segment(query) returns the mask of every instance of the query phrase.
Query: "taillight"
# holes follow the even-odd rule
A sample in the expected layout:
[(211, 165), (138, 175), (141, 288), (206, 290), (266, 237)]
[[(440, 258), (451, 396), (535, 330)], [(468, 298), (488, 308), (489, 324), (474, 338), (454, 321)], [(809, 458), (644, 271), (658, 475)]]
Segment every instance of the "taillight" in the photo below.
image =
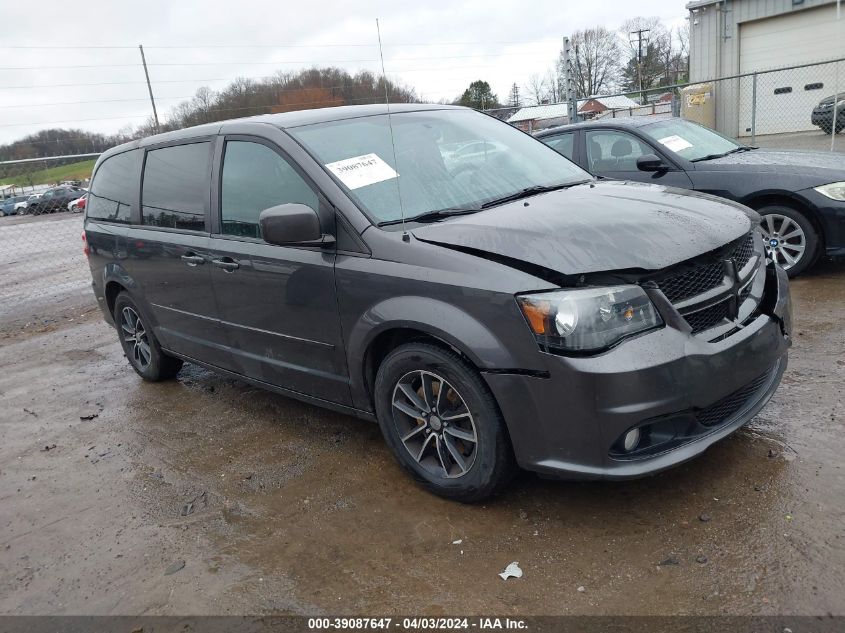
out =
[(90, 250), (89, 245), (88, 245), (86, 236), (85, 231), (83, 231), (81, 237), (83, 244), (83, 252), (86, 257), (90, 257)]

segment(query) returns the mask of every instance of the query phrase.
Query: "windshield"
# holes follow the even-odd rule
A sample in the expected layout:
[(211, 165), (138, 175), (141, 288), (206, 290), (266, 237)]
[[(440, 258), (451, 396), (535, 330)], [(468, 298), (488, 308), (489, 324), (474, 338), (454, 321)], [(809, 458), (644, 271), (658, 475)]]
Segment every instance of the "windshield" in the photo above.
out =
[(590, 180), (590, 175), (539, 141), (494, 118), (469, 110), (435, 110), (392, 114), (393, 144), (386, 114), (303, 126), (287, 130), (338, 180), (350, 195), (375, 223), (389, 222), (397, 220), (445, 210), (477, 210), (485, 203), (514, 194), (528, 188), (557, 186)]
[(671, 151), (688, 160), (695, 160), (716, 155), (722, 155), (743, 147), (734, 141), (706, 127), (678, 118), (673, 118), (642, 126), (641, 130)]

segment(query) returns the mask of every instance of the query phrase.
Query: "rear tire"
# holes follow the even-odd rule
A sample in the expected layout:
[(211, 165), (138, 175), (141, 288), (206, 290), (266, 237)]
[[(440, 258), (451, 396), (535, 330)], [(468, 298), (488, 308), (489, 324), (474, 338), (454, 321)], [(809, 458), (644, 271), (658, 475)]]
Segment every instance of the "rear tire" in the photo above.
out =
[(127, 359), (135, 371), (146, 381), (155, 382), (166, 380), (174, 377), (182, 367), (184, 361), (164, 354), (153, 332), (152, 328), (148, 326), (145, 318), (126, 292), (120, 292), (115, 301), (114, 318), (120, 342)]
[(775, 204), (759, 208), (758, 212), (762, 218), (761, 226), (767, 251), (778, 264), (784, 268), (790, 278), (794, 278), (807, 270), (819, 258), (821, 240), (814, 224), (806, 215), (788, 206)]
[(493, 396), (477, 371), (455, 352), (428, 343), (410, 343), (393, 350), (381, 363), (375, 381), (374, 397), (377, 416), (382, 433), (399, 464), (423, 487), (440, 496), (467, 503), (483, 500), (501, 489), (514, 475), (516, 467), (511, 445), (502, 416)]

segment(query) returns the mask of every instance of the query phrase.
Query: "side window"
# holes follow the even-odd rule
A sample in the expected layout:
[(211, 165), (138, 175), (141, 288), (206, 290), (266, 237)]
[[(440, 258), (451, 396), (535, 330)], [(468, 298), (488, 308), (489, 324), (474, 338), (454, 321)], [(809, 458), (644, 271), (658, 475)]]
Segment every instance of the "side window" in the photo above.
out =
[(222, 174), (221, 219), (222, 234), (260, 238), (259, 215), (265, 208), (288, 203), (301, 203), (318, 210), (318, 195), (284, 158), (263, 144), (245, 141), (227, 141), (225, 149)]
[(209, 169), (210, 143), (202, 142), (163, 148), (147, 152), (143, 178), (142, 199), (142, 220), (145, 225), (202, 231), (206, 230), (205, 221), (205, 211), (209, 195)]
[(562, 155), (571, 160), (573, 159), (574, 149), (574, 133), (565, 133), (543, 138), (543, 142)]
[(138, 179), (140, 175), (140, 162), (142, 151), (136, 149), (113, 156), (105, 160), (99, 167), (93, 180), (86, 205), (86, 216), (94, 219), (125, 223), (130, 222), (130, 209), (131, 203), (137, 189)]
[(588, 170), (593, 173), (600, 174), (608, 172), (631, 171), (638, 171), (636, 161), (639, 156), (655, 153), (653, 149), (632, 135), (624, 132), (608, 130), (609, 131), (587, 131), (586, 136), (588, 163)]

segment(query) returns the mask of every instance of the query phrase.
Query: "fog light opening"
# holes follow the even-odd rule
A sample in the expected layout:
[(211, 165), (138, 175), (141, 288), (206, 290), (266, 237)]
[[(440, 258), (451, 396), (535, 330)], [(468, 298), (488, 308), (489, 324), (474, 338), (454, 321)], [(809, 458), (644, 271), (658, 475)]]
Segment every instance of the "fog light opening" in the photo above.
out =
[(638, 445), (640, 441), (641, 437), (641, 433), (639, 428), (635, 428), (628, 431), (625, 435), (623, 439), (623, 447), (626, 452), (630, 452), (634, 450)]

